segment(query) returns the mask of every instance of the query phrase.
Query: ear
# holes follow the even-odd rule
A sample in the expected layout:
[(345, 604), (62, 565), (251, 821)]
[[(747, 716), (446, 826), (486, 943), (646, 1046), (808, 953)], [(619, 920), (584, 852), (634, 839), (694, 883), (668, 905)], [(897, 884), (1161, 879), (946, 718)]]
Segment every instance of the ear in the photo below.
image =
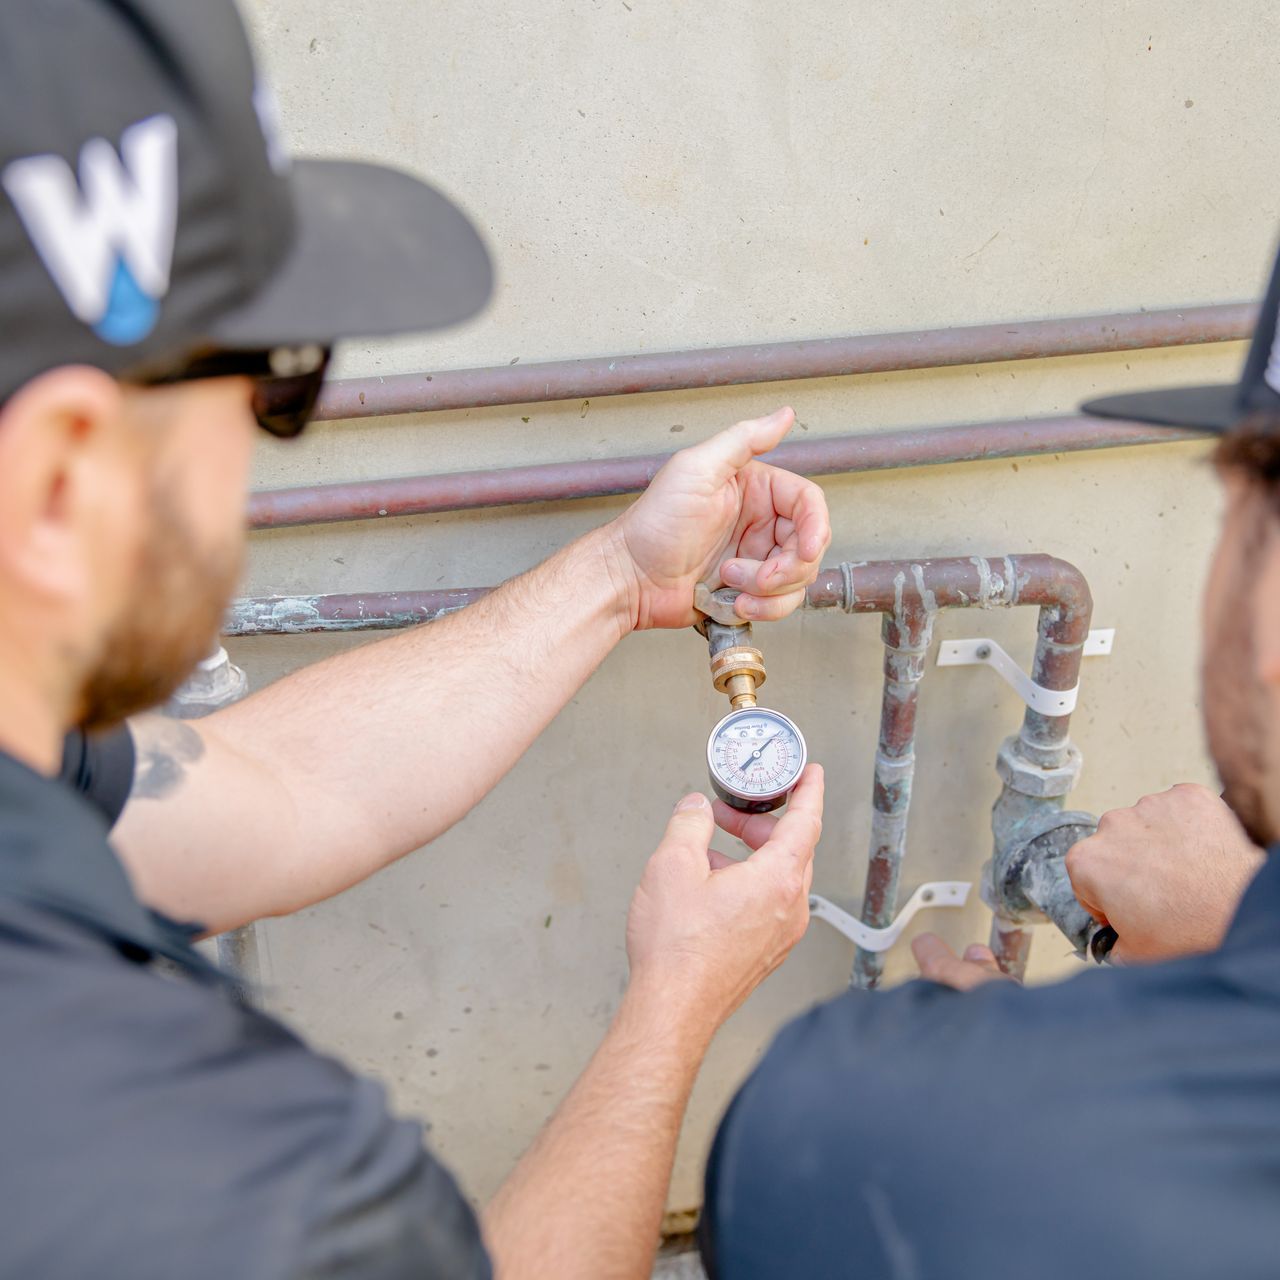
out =
[(1269, 526), (1266, 545), (1258, 563), (1258, 571), (1254, 580), (1248, 587), (1253, 597), (1253, 637), (1255, 657), (1259, 679), (1275, 694), (1280, 696), (1280, 517), (1268, 513)]
[(123, 421), (123, 392), (112, 377), (92, 367), (68, 366), (52, 370), (26, 383), (0, 409), (0, 579), (8, 579), (21, 597), (53, 603), (87, 598), (94, 565), (92, 540), (101, 535), (113, 511), (137, 500), (140, 446)]

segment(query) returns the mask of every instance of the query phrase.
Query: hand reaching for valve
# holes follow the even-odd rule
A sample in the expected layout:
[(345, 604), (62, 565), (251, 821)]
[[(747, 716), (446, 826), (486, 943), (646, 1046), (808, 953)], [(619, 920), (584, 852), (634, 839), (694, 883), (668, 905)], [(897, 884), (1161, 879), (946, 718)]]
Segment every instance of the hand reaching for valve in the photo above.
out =
[(814, 580), (832, 536), (825, 498), (819, 486), (792, 473), (755, 460), (778, 445), (794, 423), (794, 411), (785, 407), (766, 417), (744, 421), (670, 458), (640, 498), (615, 523), (624, 563), (632, 574), (633, 621), (636, 628), (688, 626), (694, 622), (693, 593), (699, 582), (741, 588), (736, 609), (745, 620), (758, 621), (784, 618), (803, 602), (805, 587)]
[(1065, 862), (1078, 899), (1095, 918), (1112, 926), (1120, 937), (1110, 956), (1115, 963), (1144, 963), (1213, 950), (1221, 943), (1243, 893), (1266, 858), (1262, 851), (1252, 844), (1228, 806), (1210, 789), (1195, 784), (1180, 784), (1164, 792), (1142, 798), (1132, 807), (1110, 811), (1101, 817), (1096, 834), (1072, 847)]
[[(1103, 814), (1095, 834), (1072, 847), (1065, 863), (1078, 899), (1096, 919), (1115, 928), (1119, 938), (1110, 955), (1115, 964), (1147, 963), (1213, 950), (1221, 944), (1242, 896), (1266, 855), (1251, 842), (1227, 805), (1207, 787), (1181, 783), (1164, 792), (1145, 797), (1132, 806)], [(974, 944), (958, 958), (939, 937), (925, 933), (911, 944), (923, 977), (964, 991), (1003, 975), (988, 948)]]

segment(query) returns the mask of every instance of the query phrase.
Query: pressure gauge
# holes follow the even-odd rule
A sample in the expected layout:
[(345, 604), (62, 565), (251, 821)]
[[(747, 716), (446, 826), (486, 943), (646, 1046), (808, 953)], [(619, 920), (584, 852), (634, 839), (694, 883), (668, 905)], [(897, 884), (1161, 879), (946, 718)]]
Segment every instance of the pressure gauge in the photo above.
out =
[(733, 808), (750, 813), (770, 812), (784, 805), (805, 766), (807, 758), (806, 744), (798, 727), (785, 715), (770, 709), (749, 706), (734, 710), (715, 726), (708, 739), (707, 757), (712, 785), (717, 796)]

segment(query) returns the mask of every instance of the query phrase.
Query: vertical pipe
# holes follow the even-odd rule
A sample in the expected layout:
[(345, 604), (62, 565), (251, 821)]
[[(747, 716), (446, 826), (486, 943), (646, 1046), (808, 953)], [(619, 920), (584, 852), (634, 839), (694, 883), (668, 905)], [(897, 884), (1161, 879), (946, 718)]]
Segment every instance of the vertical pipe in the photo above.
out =
[(1033, 937), (1032, 930), (997, 914), (993, 914), (989, 942), (989, 946), (1002, 972), (1021, 980), (1025, 973)]
[[(915, 762), (914, 744), (918, 691), (931, 641), (934, 611), (926, 601), (921, 579), (908, 586), (905, 572), (900, 571), (895, 582), (895, 609), (884, 617), (882, 627), (885, 678), (878, 745), (874, 773), (871, 842), (861, 919), (872, 928), (883, 928), (892, 923), (902, 862), (905, 854), (907, 824)], [(883, 972), (884, 956), (859, 949), (855, 955), (852, 984), (863, 989), (877, 987)]]
[[(1070, 715), (1047, 716), (1028, 708), (1017, 738), (1012, 740), (1008, 759), (1016, 771), (1007, 776), (993, 810), (992, 823), (996, 846), (995, 866), (1002, 845), (1015, 838), (1020, 825), (1029, 817), (1047, 807), (1062, 808), (1074, 777), (1064, 777), (1052, 791), (1034, 784), (1039, 771), (1067, 769), (1071, 766)], [(1092, 610), (1091, 594), (1077, 571), (1053, 563), (1047, 576), (1059, 579), (1054, 601), (1043, 603), (1039, 613), (1037, 643), (1032, 665), (1032, 679), (1043, 688), (1062, 690), (1074, 689), (1078, 681)], [(1024, 977), (1031, 943), (1031, 931), (997, 912), (993, 913), (989, 944), (1002, 971), (1019, 980)]]
[(216, 937), (218, 964), (222, 969), (233, 977), (238, 997), (245, 1003), (250, 1002), (258, 981), (261, 970), (256, 927), (251, 923), (221, 933)]

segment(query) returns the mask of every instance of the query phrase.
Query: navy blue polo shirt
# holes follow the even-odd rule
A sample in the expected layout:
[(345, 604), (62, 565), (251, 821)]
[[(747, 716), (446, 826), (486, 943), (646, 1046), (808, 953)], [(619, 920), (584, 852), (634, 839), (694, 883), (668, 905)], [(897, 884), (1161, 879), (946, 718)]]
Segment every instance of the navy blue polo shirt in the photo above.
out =
[(850, 992), (807, 1013), (783, 1030), (726, 1113), (707, 1170), (703, 1254), (713, 1279), (975, 1280), (1009, 1276), (1078, 1280), (1081, 1275), (1168, 1280), (1273, 1280), (1280, 1275), (1280, 862), (1274, 852), (1245, 897), (1220, 952), (1150, 967), (1089, 971), (1056, 985), (1032, 989), (994, 982), (965, 995), (921, 980), (886, 993)]
[(424, 1149), (421, 1126), (391, 1116), (381, 1087), (314, 1052), (276, 1021), (237, 1001), (234, 988), (190, 946), (190, 932), (149, 911), (137, 900), (106, 835), (127, 794), (133, 749), (126, 733), (104, 742), (69, 741), (61, 780), (47, 779), (0, 754), (0, 1279), (5, 1280), (171, 1280), (175, 1277), (250, 1280), (404, 1280), (443, 1276), (488, 1279), (491, 1273), (475, 1216), (451, 1178)]

